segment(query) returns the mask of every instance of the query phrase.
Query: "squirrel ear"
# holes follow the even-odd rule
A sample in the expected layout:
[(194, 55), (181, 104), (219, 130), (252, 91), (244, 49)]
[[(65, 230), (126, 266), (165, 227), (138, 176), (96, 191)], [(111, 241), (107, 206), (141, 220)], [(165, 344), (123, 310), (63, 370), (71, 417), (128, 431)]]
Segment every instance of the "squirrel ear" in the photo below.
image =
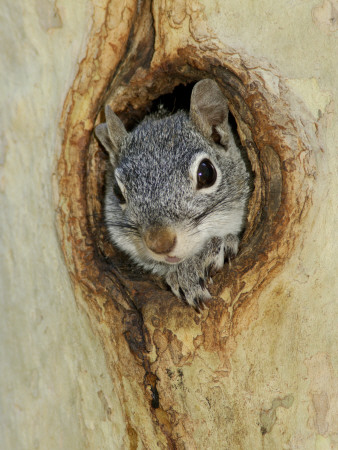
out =
[(228, 103), (226, 98), (215, 81), (210, 79), (205, 79), (197, 82), (192, 90), (190, 112), (190, 117), (192, 121), (199, 130), (205, 137), (223, 145), (227, 145), (229, 139), (228, 108)]
[(105, 108), (105, 113), (107, 122), (97, 125), (95, 129), (95, 133), (97, 137), (108, 153), (110, 158), (111, 164), (114, 166), (116, 162), (116, 158), (121, 145), (122, 140), (128, 134), (122, 122), (107, 104)]

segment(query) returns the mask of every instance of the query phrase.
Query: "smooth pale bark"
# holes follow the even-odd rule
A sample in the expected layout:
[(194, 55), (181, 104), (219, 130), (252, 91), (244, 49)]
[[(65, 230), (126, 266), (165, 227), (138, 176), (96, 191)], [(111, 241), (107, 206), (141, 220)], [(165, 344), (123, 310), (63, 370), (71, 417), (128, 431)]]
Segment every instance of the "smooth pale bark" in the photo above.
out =
[[(1, 94), (2, 124), (0, 159), (1, 233), (1, 448), (28, 448), (312, 448), (325, 449), (338, 447), (337, 268), (337, 157), (338, 117), (334, 104), (337, 100), (337, 7), (332, 0), (284, 6), (269, 0), (254, 6), (236, 1), (175, 1), (134, 2), (28, 2), (4, 3)], [(97, 249), (110, 256), (93, 213), (100, 212), (100, 187), (104, 155), (90, 139), (95, 119), (106, 98), (127, 122), (129, 113), (137, 118), (148, 101), (182, 81), (197, 79), (204, 69), (234, 88), (230, 95), (238, 122), (256, 173), (256, 192), (250, 212), (250, 225), (238, 263), (218, 277), (217, 298), (200, 317), (146, 279), (131, 280), (123, 272), (121, 278), (93, 251)], [(215, 68), (219, 62), (233, 71), (241, 82)], [(264, 242), (256, 242), (256, 229), (261, 230)], [(269, 129), (269, 120), (284, 128)], [(268, 215), (258, 216), (263, 205)], [(105, 94), (112, 79), (112, 93)]]

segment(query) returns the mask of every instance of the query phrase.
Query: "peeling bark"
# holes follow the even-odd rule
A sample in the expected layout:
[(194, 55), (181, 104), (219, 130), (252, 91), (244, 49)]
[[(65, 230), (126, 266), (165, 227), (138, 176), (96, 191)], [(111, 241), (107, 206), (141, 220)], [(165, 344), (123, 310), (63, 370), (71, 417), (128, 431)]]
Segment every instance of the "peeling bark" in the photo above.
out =
[[(236, 337), (255, 320), (257, 304), (260, 294), (281, 269), (302, 239), (302, 224), (311, 205), (316, 170), (312, 153), (320, 150), (316, 134), (316, 124), (303, 108), (301, 117), (295, 113), (294, 100), (290, 99), (283, 80), (273, 68), (222, 44), (207, 27), (201, 7), (193, 1), (167, 2), (142, 1), (139, 13), (136, 2), (130, 0), (122, 5), (117, 0), (106, 4), (104, 21), (96, 9), (88, 50), (64, 105), (62, 120), (64, 139), (58, 166), (58, 228), (63, 251), (78, 300), (86, 310), (102, 341), (112, 378), (121, 394), (131, 449), (141, 445), (146, 448), (217, 448), (223, 434), (224, 448), (241, 444), (240, 410), (227, 399), (226, 383), (231, 367), (231, 356), (236, 346)], [(107, 158), (93, 137), (94, 124), (102, 120), (100, 113), (104, 104), (108, 102), (128, 127), (144, 115), (154, 99), (173, 90), (179, 84), (185, 84), (207, 77), (215, 78), (229, 99), (230, 110), (236, 119), (241, 140), (247, 151), (255, 177), (255, 187), (250, 204), (248, 223), (238, 257), (214, 277), (213, 298), (201, 315), (181, 303), (168, 292), (159, 288), (149, 275), (132, 272), (123, 258), (108, 242), (102, 220), (102, 208), (104, 173)], [(272, 404), (271, 409), (262, 409), (260, 429), (264, 435), (275, 424), (277, 407), (290, 408), (286, 397)], [(325, 408), (325, 398), (315, 393), (313, 397), (316, 410)], [(322, 431), (325, 427), (325, 413), (316, 423)]]

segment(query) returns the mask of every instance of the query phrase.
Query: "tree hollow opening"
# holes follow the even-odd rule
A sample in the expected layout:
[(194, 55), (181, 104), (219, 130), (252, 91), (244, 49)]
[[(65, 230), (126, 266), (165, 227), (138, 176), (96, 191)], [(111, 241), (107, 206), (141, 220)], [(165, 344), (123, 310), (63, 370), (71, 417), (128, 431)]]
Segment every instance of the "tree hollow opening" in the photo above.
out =
[[(94, 137), (94, 125), (105, 121), (103, 110), (104, 104), (109, 104), (129, 130), (162, 102), (172, 111), (181, 108), (188, 109), (192, 87), (197, 81), (207, 78), (214, 79), (227, 97), (234, 127), (248, 158), (248, 165), (252, 169), (254, 187), (249, 204), (247, 224), (237, 257), (213, 278), (214, 282), (210, 290), (215, 299), (209, 302), (209, 307), (230, 308), (234, 312), (262, 289), (290, 255), (298, 236), (301, 232), (300, 222), (309, 200), (307, 179), (313, 172), (310, 154), (311, 148), (310, 141), (302, 131), (302, 122), (294, 115), (280, 79), (278, 96), (262, 81), (261, 70), (246, 69), (245, 61), (224, 52), (198, 51), (188, 46), (182, 49), (174, 57), (140, 68), (134, 53), (130, 60), (128, 54), (105, 88), (92, 96), (93, 105), (90, 116), (76, 117), (66, 125), (64, 152), (59, 165), (62, 182), (62, 170), (67, 167), (67, 174), (63, 179), (64, 194), (74, 210), (82, 207), (84, 222), (72, 238), (72, 229), (65, 248), (69, 249), (69, 242), (75, 242), (71, 255), (82, 269), (80, 279), (87, 289), (102, 293), (108, 300), (116, 298), (116, 288), (122, 297), (127, 293), (132, 308), (143, 309), (157, 304), (165, 315), (170, 308), (186, 306), (169, 292), (165, 291), (158, 280), (132, 265), (126, 256), (112, 246), (109, 241), (103, 220), (102, 207), (104, 199), (104, 176), (108, 157)], [(72, 164), (62, 162), (68, 151), (79, 156)], [(78, 187), (67, 183), (72, 172), (79, 181)], [(88, 121), (92, 122), (92, 127), (79, 132)], [(77, 245), (80, 235), (83, 239), (83, 247)], [(89, 266), (91, 271), (83, 275)], [(78, 194), (75, 201), (74, 192)]]
[[(185, 77), (172, 75), (170, 84), (166, 83), (168, 79), (167, 74), (160, 83), (159, 74), (151, 81), (147, 80), (147, 90), (142, 83), (137, 87), (135, 83), (122, 85), (117, 89), (111, 88), (111, 92), (106, 101), (119, 116), (129, 131), (136, 126), (146, 114), (155, 112), (161, 103), (169, 112), (174, 113), (180, 109), (189, 110), (191, 92), (194, 85), (199, 79), (212, 77), (217, 81), (228, 99), (230, 108), (229, 121), (245, 154), (247, 166), (252, 176), (252, 192), (248, 210), (248, 220), (242, 236), (239, 254), (231, 263), (226, 265), (214, 278), (214, 282), (209, 291), (216, 296), (220, 294), (234, 283), (238, 286), (238, 277), (242, 278), (256, 263), (256, 255), (262, 255), (267, 241), (264, 237), (270, 234), (271, 215), (264, 214), (264, 211), (274, 212), (279, 209), (282, 187), (281, 167), (275, 152), (272, 147), (268, 156), (258, 150), (252, 135), (255, 119), (243, 97), (247, 87), (241, 84), (233, 73), (226, 68), (221, 79), (213, 73), (198, 72), (194, 70), (191, 76)], [(103, 149), (92, 138), (90, 154), (95, 160), (95, 170), (88, 174), (88, 196), (89, 217), (92, 217), (91, 224), (99, 252), (112, 272), (117, 271), (123, 279), (123, 284), (128, 286), (132, 285), (135, 292), (135, 284), (144, 280), (151, 280), (163, 287), (160, 280), (132, 264), (127, 256), (110, 244), (103, 221), (102, 209), (104, 193), (104, 172), (109, 160)], [(147, 301), (145, 291), (142, 289), (143, 301)], [(153, 284), (157, 297), (161, 292)], [(96, 123), (104, 121), (102, 113)], [(234, 294), (228, 300), (228, 304), (233, 302)]]

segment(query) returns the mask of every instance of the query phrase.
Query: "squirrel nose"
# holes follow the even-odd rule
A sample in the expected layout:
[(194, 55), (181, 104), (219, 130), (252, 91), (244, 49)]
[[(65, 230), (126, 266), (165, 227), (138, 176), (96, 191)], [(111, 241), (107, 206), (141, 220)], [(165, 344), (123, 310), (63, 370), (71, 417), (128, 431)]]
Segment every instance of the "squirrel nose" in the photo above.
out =
[(144, 234), (144, 240), (148, 248), (155, 253), (160, 254), (166, 254), (170, 252), (174, 247), (176, 243), (176, 235), (170, 228), (162, 227), (150, 227)]

